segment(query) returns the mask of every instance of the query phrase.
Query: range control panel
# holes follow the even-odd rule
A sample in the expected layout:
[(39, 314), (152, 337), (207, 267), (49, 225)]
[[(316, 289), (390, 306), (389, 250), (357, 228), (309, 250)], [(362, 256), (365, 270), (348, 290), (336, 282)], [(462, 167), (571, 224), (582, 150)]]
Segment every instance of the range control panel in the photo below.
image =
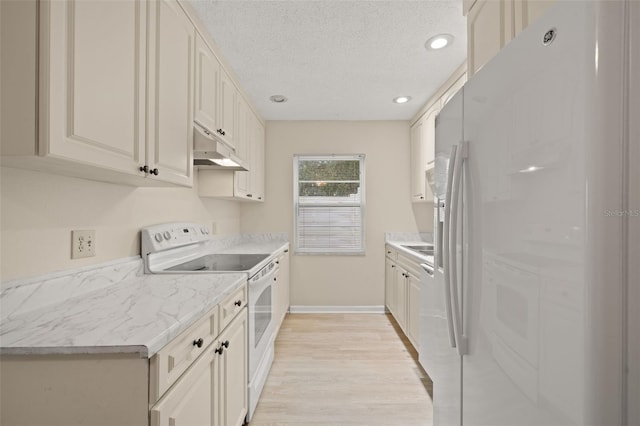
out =
[(204, 241), (210, 239), (209, 230), (206, 226), (194, 223), (170, 223), (146, 227), (141, 230), (141, 250), (143, 256), (148, 254), (188, 245)]

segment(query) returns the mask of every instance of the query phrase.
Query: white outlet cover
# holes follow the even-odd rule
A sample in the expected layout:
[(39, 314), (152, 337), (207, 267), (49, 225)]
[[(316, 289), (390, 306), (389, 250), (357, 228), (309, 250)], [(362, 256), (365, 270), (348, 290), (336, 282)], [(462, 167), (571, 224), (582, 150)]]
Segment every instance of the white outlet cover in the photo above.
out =
[(72, 230), (72, 247), (71, 258), (73, 259), (91, 257), (95, 256), (95, 230)]

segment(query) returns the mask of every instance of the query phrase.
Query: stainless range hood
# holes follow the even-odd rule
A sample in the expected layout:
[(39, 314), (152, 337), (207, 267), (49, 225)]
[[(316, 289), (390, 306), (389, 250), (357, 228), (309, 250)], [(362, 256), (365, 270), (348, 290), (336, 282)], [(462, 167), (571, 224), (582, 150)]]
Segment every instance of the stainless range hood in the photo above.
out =
[(194, 121), (194, 165), (199, 166), (204, 166), (208, 169), (235, 171), (248, 171), (248, 169), (242, 160), (235, 155), (234, 149), (221, 140), (211, 131), (199, 123)]

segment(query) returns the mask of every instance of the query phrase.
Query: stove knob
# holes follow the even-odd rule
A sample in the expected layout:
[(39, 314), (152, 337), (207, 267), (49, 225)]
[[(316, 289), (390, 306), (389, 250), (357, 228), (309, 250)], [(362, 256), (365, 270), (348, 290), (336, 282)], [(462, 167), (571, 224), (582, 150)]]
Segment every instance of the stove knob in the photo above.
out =
[(201, 233), (204, 234), (206, 234), (206, 232), (204, 227), (201, 228)]
[(164, 233), (164, 237), (166, 240), (170, 240), (171, 239), (171, 235), (169, 231), (165, 231)]
[(205, 234), (209, 235), (207, 234), (209, 234), (209, 229), (205, 227)]
[(163, 241), (162, 240), (162, 235), (160, 233), (156, 233), (154, 236), (156, 241), (159, 242)]

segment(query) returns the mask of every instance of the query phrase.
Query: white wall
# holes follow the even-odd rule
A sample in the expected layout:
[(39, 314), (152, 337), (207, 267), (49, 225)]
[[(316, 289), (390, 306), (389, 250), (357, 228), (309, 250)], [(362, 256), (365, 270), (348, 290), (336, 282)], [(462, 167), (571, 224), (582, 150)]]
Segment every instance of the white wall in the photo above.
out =
[(243, 204), (241, 208), (241, 228), (243, 232), (289, 232), (293, 243), (293, 154), (365, 154), (366, 180), (366, 256), (299, 256), (291, 254), (291, 304), (295, 306), (382, 306), (384, 302), (384, 233), (392, 231), (405, 232), (431, 231), (430, 209), (426, 205), (413, 207), (410, 200), (409, 122), (399, 121), (352, 122), (338, 121), (267, 121), (266, 174), (266, 201), (261, 205)]
[[(240, 229), (240, 208), (237, 202), (202, 198), (198, 197), (195, 188), (140, 188), (110, 184), (43, 173), (2, 167), (0, 171), (1, 230), (0, 235), (0, 280), (28, 277), (55, 271), (74, 268), (140, 254), (139, 231), (143, 226), (172, 221), (192, 221), (211, 226), (215, 221), (218, 234), (229, 234), (238, 233)], [(71, 233), (73, 229), (96, 229), (96, 257), (70, 260), (71, 242)]]

